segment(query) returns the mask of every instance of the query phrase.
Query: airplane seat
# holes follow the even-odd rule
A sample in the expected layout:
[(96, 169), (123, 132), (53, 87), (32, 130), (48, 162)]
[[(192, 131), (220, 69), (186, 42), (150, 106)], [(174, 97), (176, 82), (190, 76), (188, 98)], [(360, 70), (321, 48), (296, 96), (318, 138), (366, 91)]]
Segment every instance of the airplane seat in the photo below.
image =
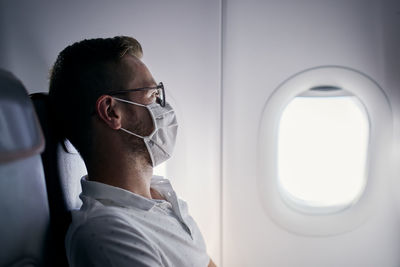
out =
[(67, 142), (63, 144), (59, 142), (51, 125), (48, 109), (48, 93), (35, 93), (30, 95), (40, 121), (46, 141), (46, 147), (42, 155), (43, 164), (48, 192), (50, 211), (50, 218), (52, 227), (51, 232), (54, 252), (52, 261), (57, 262), (57, 266), (68, 266), (65, 251), (64, 239), (69, 225), (71, 222), (71, 215), (70, 211), (74, 209), (79, 209), (82, 203), (78, 196), (81, 192), (80, 178), (87, 173), (85, 165), (82, 159), (71, 143)]
[(34, 108), (22, 83), (11, 73), (0, 69), (0, 212), (0, 266), (8, 267), (31, 266), (44, 266), (46, 262), (49, 221), (49, 209), (43, 168), (40, 154), (45, 147), (43, 135)]

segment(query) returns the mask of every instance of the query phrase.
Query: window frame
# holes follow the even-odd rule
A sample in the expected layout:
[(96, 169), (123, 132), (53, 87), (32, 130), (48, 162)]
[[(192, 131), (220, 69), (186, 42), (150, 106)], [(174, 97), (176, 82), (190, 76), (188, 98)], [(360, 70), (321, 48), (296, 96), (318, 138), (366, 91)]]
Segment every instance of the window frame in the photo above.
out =
[[(375, 212), (381, 200), (379, 195), (384, 194), (384, 180), (379, 178), (379, 174), (384, 173), (386, 169), (390, 169), (389, 162), (385, 161), (385, 152), (391, 150), (392, 129), (392, 110), (386, 94), (378, 84), (369, 76), (357, 70), (341, 66), (321, 66), (304, 70), (290, 77), (280, 84), (268, 98), (260, 116), (258, 139), (257, 186), (261, 203), (265, 213), (272, 221), (287, 231), (306, 236), (324, 236), (341, 234), (355, 229), (361, 225)], [(357, 97), (364, 105), (370, 120), (369, 148), (367, 162), (367, 179), (364, 192), (356, 203), (339, 212), (321, 215), (303, 213), (290, 207), (282, 198), (279, 189), (277, 174), (277, 132), (279, 124), (280, 114), (290, 101), (298, 95), (312, 88), (326, 85), (344, 88)]]

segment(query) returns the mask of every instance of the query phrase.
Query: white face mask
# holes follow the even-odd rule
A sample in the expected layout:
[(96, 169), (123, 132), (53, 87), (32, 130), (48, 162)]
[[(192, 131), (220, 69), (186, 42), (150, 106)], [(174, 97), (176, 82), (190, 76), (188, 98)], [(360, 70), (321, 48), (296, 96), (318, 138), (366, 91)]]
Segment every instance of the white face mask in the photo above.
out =
[(145, 105), (122, 99), (113, 97), (118, 101), (144, 107), (146, 107), (149, 111), (153, 121), (154, 129), (150, 135), (146, 136), (141, 136), (121, 127), (120, 129), (127, 133), (143, 139), (144, 141), (152, 161), (152, 166), (154, 167), (165, 161), (170, 158), (173, 151), (177, 134), (178, 123), (177, 122), (176, 115), (173, 109), (169, 104), (170, 103), (165, 103), (165, 107), (163, 107), (157, 103), (153, 103), (148, 105)]

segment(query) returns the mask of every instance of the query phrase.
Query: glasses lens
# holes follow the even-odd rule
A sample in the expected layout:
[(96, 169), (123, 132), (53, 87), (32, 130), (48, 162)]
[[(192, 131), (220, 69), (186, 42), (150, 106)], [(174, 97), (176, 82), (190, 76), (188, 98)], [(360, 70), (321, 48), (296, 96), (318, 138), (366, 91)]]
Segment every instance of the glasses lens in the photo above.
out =
[(162, 94), (161, 89), (157, 89), (156, 102), (161, 105), (162, 103)]
[(159, 103), (163, 108), (165, 105), (165, 93), (164, 88), (162, 83), (160, 83), (158, 87), (157, 103)]

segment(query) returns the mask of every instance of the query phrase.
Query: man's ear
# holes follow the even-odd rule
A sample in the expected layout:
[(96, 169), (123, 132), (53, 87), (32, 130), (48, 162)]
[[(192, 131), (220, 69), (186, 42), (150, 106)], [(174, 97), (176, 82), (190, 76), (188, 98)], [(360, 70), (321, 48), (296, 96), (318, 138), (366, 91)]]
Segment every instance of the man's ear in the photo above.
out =
[(117, 109), (116, 100), (114, 99), (108, 95), (102, 95), (97, 99), (96, 104), (96, 110), (95, 110), (100, 119), (101, 120), (105, 123), (111, 128), (115, 130), (117, 130), (121, 128), (121, 111), (118, 107)]

